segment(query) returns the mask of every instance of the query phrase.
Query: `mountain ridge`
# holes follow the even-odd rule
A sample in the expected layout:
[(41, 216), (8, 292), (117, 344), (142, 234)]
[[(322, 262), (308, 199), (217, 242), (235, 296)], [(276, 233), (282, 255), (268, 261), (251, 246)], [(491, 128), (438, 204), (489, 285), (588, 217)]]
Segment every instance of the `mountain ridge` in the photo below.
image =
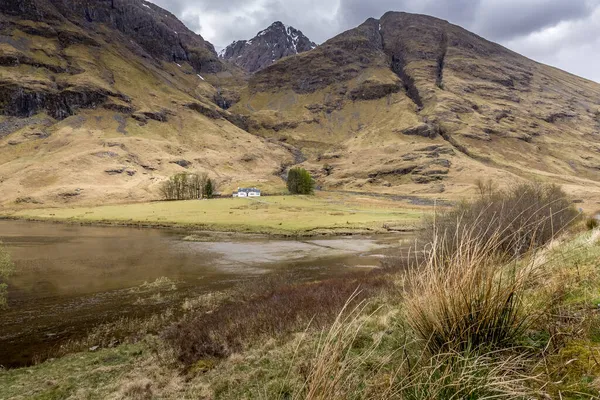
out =
[(586, 200), (585, 207), (593, 207), (600, 193), (600, 85), (528, 59), (446, 21), (423, 15), (389, 12), (338, 35), (310, 50), (288, 55), (249, 73), (230, 61), (218, 58), (213, 46), (158, 6), (139, 0), (21, 0), (0, 5), (0, 133), (0, 203), (15, 206), (34, 206), (39, 202), (50, 204), (138, 201), (156, 199), (160, 182), (176, 172), (197, 171), (209, 173), (226, 190), (240, 186), (260, 186), (266, 191), (283, 191), (285, 171), (293, 164), (309, 169), (323, 189), (406, 194), (453, 199), (473, 192), (475, 177), (491, 177), (504, 185), (522, 179), (539, 179), (562, 184), (575, 196)]

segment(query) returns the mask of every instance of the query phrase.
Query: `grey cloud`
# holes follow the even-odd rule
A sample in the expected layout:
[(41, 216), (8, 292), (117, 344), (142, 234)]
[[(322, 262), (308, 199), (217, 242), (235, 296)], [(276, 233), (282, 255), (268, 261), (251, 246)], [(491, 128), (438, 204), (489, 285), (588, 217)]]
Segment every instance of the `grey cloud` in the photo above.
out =
[(367, 2), (360, 0), (342, 0), (341, 8), (344, 21), (354, 25), (363, 20), (365, 15), (376, 17), (387, 11), (404, 11), (431, 15), (446, 19), (451, 22), (473, 30), (493, 40), (502, 40), (533, 32), (546, 27), (554, 25), (562, 21), (576, 19), (590, 15), (591, 5), (582, 0), (571, 2), (563, 0), (418, 0), (402, 0), (398, 1), (386, 0)]
[(457, 24), (464, 25), (472, 21), (480, 0), (386, 0), (374, 1), (352, 0), (341, 0), (340, 7), (340, 15), (344, 24), (348, 24), (353, 26), (363, 21), (368, 17), (373, 17), (378, 18), (388, 11), (401, 11), (431, 15), (446, 19)]
[(185, 6), (188, 1), (184, 0), (152, 0), (151, 2), (169, 11), (175, 15), (179, 17), (181, 14)]
[(476, 19), (471, 25), (481, 33), (496, 40), (502, 40), (516, 37), (553, 26), (560, 22), (580, 19), (590, 14), (590, 7), (584, 2), (567, 2), (563, 0), (531, 0), (527, 2), (520, 0), (495, 0), (491, 1), (484, 1), (480, 4)]

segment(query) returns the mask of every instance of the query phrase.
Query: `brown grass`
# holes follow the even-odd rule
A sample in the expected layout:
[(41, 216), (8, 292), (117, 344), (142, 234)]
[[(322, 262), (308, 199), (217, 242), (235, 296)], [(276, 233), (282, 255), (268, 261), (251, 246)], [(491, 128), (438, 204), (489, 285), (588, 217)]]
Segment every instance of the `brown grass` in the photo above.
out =
[(188, 366), (203, 358), (222, 358), (242, 349), (249, 343), (264, 338), (280, 337), (286, 334), (303, 330), (310, 322), (311, 328), (322, 328), (335, 320), (339, 311), (358, 288), (359, 293), (352, 297), (352, 302), (359, 302), (384, 290), (391, 287), (391, 283), (381, 274), (369, 274), (353, 279), (335, 279), (314, 283), (276, 287), (256, 295), (244, 302), (231, 302), (223, 305), (211, 313), (193, 313), (165, 331), (164, 338), (179, 352), (179, 360)]
[(321, 400), (346, 398), (348, 394), (357, 391), (355, 376), (353, 372), (360, 368), (360, 364), (368, 357), (369, 350), (375, 350), (376, 344), (358, 356), (351, 357), (353, 345), (363, 326), (365, 320), (363, 316), (368, 305), (366, 301), (361, 301), (352, 308), (352, 304), (361, 293), (356, 290), (347, 301), (327, 331), (323, 333), (321, 339), (318, 343), (314, 360), (306, 381), (297, 398), (308, 400)]
[(411, 269), (407, 279), (410, 292), (405, 301), (408, 322), (418, 336), (426, 345), (431, 354), (450, 351), (461, 352), (475, 350), (481, 347), (493, 349), (511, 347), (533, 321), (533, 316), (524, 312), (523, 303), (526, 290), (536, 277), (538, 270), (531, 265), (521, 266), (514, 262), (506, 264), (496, 255), (502, 246), (501, 238), (496, 235), (484, 244), (472, 236), (476, 232), (472, 231), (452, 254), (444, 258), (439, 255), (439, 251), (445, 251), (443, 238), (437, 239), (432, 243), (426, 263), (422, 266)]
[(512, 355), (508, 356), (494, 353), (446, 352), (423, 358), (413, 366), (407, 361), (396, 374), (397, 380), (390, 385), (389, 389), (381, 394), (380, 399), (416, 400), (431, 399), (478, 399), (532, 399), (535, 392), (527, 386), (535, 380), (534, 376), (526, 374), (528, 363), (525, 357)]

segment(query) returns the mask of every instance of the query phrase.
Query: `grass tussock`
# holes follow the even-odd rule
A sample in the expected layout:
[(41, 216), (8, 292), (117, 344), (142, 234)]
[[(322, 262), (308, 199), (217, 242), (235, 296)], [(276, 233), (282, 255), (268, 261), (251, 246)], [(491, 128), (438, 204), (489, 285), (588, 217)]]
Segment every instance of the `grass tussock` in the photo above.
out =
[(447, 251), (442, 237), (435, 239), (428, 251), (427, 260), (424, 264), (410, 270), (407, 279), (409, 293), (405, 299), (405, 305), (407, 320), (417, 336), (425, 343), (431, 354), (450, 351), (463, 352), (485, 347), (491, 350), (513, 346), (534, 320), (535, 314), (524, 312), (526, 291), (541, 272), (534, 264), (519, 265), (515, 262), (504, 262), (502, 257), (497, 256), (502, 247), (501, 239), (497, 234), (484, 243), (472, 236), (475, 232), (463, 236), (463, 240), (453, 253), (441, 258), (439, 252)]

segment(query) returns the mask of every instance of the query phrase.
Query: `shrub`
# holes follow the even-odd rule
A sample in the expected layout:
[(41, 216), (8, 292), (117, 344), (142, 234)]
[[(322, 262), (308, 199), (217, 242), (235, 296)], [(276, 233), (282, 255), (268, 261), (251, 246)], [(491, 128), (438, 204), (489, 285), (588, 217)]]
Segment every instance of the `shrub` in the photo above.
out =
[(14, 265), (8, 252), (3, 246), (0, 241), (0, 309), (5, 308), (6, 306), (7, 285), (6, 280), (12, 275), (14, 271)]
[(302, 168), (293, 168), (288, 172), (287, 185), (288, 190), (292, 194), (302, 194), (306, 195), (314, 193), (314, 188), (315, 184), (313, 179), (309, 172)]
[(493, 184), (487, 183), (481, 186), (482, 197), (473, 202), (462, 202), (450, 211), (442, 213), (426, 220), (425, 227), (421, 238), (428, 243), (435, 237), (439, 237), (438, 244), (444, 247), (437, 250), (440, 256), (452, 255), (467, 239), (483, 244), (495, 237), (498, 242), (494, 249), (510, 256), (519, 256), (546, 243), (569, 227), (577, 218), (579, 214), (566, 195), (558, 186), (538, 183), (522, 183), (504, 191), (494, 190)]
[(592, 230), (597, 228), (600, 226), (600, 222), (595, 217), (591, 217), (587, 219), (585, 223), (588, 230)]
[(494, 181), (490, 179), (484, 180), (480, 178), (475, 181), (475, 184), (480, 195), (482, 197), (493, 195), (496, 191), (497, 190), (497, 186), (495, 182)]
[(162, 184), (160, 190), (162, 197), (166, 200), (183, 200), (198, 199), (205, 196), (206, 185), (208, 181), (207, 174), (205, 173), (200, 174), (180, 173), (173, 176), (167, 181)]
[(379, 292), (391, 284), (381, 276), (374, 275), (370, 278), (356, 279), (336, 279), (314, 283), (284, 286), (268, 290), (242, 302), (233, 302), (224, 304), (209, 314), (202, 312), (194, 313), (166, 330), (164, 334), (166, 341), (178, 351), (180, 361), (188, 366), (203, 358), (221, 358), (243, 349), (245, 344), (263, 338), (277, 337), (294, 332), (305, 330), (308, 323), (313, 328), (322, 328), (335, 320), (342, 308), (358, 287), (361, 291), (353, 297), (353, 301), (358, 302)]
[(212, 198), (214, 193), (214, 185), (212, 180), (211, 179), (207, 179), (205, 185), (204, 183), (203, 197), (208, 198)]

